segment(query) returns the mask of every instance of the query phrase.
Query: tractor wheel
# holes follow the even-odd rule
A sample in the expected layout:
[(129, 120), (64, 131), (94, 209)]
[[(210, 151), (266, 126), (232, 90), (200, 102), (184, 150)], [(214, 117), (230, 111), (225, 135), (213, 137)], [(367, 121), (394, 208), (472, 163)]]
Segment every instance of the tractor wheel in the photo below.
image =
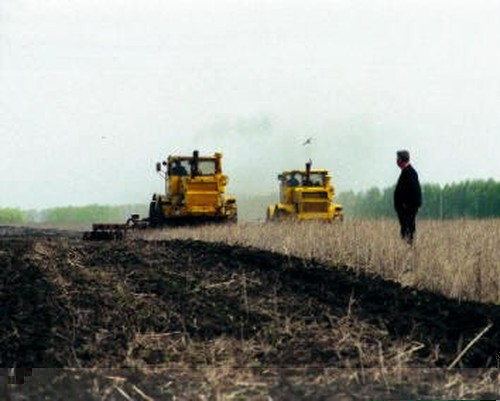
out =
[(274, 221), (276, 221), (280, 222), (284, 221), (288, 218), (288, 214), (283, 210), (282, 209), (276, 208), (274, 214)]
[(227, 221), (230, 223), (235, 224), (237, 224), (238, 218), (238, 217), (237, 213), (232, 214), (234, 215), (229, 216)]
[(279, 212), (280, 212), (277, 206), (278, 205), (272, 205), (268, 207), (266, 215), (266, 221), (269, 222), (274, 222), (279, 221)]
[(149, 209), (149, 223), (150, 227), (157, 227), (161, 226), (163, 218), (163, 217), (160, 204), (156, 201), (152, 201), (150, 204)]

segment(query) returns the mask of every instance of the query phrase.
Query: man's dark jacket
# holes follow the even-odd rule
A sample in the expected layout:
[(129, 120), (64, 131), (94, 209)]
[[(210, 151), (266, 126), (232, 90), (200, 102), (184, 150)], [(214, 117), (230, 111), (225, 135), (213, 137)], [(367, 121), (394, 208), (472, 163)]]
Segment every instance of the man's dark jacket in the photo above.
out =
[(417, 172), (415, 170), (409, 163), (401, 172), (394, 193), (394, 206), (396, 210), (412, 209), (417, 210), (422, 204), (422, 200), (421, 189)]

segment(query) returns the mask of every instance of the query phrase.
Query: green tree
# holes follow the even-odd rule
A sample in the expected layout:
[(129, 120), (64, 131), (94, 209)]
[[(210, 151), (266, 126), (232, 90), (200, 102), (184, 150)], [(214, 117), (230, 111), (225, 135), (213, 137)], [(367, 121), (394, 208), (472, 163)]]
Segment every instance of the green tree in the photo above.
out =
[(15, 208), (0, 208), (0, 224), (17, 224), (22, 223), (25, 221), (25, 217), (24, 212), (19, 209)]

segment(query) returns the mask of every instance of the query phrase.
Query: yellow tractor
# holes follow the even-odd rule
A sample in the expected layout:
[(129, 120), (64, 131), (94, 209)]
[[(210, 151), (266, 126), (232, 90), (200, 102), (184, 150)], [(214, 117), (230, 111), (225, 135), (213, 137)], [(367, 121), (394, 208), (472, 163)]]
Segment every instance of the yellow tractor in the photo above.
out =
[(154, 194), (150, 204), (148, 222), (150, 227), (158, 227), (166, 225), (174, 225), (191, 224), (207, 222), (237, 222), (237, 206), (235, 198), (225, 194), (228, 177), (222, 173), (222, 153), (215, 153), (210, 156), (200, 156), (196, 149), (191, 156), (170, 155), (166, 161), (156, 163), (156, 169), (165, 180), (166, 194)]
[(131, 230), (143, 230), (157, 227), (216, 222), (237, 222), (237, 206), (235, 198), (225, 194), (228, 177), (222, 174), (222, 153), (216, 153), (212, 156), (199, 156), (199, 152), (195, 150), (191, 156), (169, 156), (167, 160), (156, 164), (156, 169), (165, 181), (166, 194), (154, 194), (149, 208), (149, 216), (142, 220), (138, 214), (134, 214), (124, 223), (93, 223), (92, 231), (84, 232), (83, 240), (123, 240)]
[(334, 202), (334, 190), (328, 170), (322, 169), (311, 169), (312, 162), (310, 160), (306, 165), (306, 170), (293, 170), (285, 171), (278, 175), (278, 179), (280, 182), (280, 203), (268, 206), (266, 220), (269, 221), (281, 221), (291, 219), (303, 221), (304, 220), (322, 220), (330, 222), (334, 220), (343, 220), (343, 206)]

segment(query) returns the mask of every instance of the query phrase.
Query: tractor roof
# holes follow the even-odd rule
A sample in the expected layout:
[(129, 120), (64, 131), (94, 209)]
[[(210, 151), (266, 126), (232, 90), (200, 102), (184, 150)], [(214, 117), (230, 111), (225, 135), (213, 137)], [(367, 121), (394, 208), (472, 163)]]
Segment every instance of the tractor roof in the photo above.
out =
[[(170, 160), (191, 160), (195, 157), (192, 155), (169, 155), (168, 158)], [(218, 158), (218, 157), (222, 157), (222, 153), (217, 152), (211, 155), (199, 155), (198, 159), (201, 160), (214, 160)]]
[[(306, 170), (302, 169), (304, 170), (286, 170), (282, 172), (283, 175), (288, 174), (296, 173), (301, 174), (306, 174)], [(325, 174), (329, 174), (329, 170), (325, 169), (311, 169), (310, 172), (311, 174), (320, 173)]]

